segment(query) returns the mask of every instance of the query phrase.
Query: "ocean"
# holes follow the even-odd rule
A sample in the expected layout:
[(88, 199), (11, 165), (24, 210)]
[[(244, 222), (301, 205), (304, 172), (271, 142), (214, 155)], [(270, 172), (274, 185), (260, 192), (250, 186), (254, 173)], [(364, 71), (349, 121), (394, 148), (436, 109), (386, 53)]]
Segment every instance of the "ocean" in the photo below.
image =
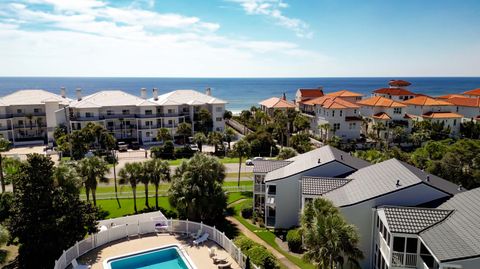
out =
[(95, 78), (73, 77), (0, 77), (0, 97), (21, 89), (43, 89), (54, 92), (59, 93), (61, 87), (66, 87), (68, 96), (74, 98), (76, 88), (82, 88), (83, 96), (102, 90), (111, 89), (119, 89), (138, 96), (141, 88), (147, 88), (149, 97), (151, 97), (151, 88), (158, 88), (160, 94), (179, 89), (194, 89), (202, 92), (208, 87), (212, 88), (212, 95), (228, 101), (227, 109), (237, 112), (255, 105), (260, 101), (273, 96), (280, 96), (285, 92), (289, 100), (293, 100), (297, 88), (312, 88), (320, 86), (324, 86), (324, 92), (330, 92), (345, 89), (361, 93), (369, 97), (372, 91), (378, 88), (387, 87), (389, 79), (402, 79), (411, 82), (410, 90), (432, 96), (437, 96), (452, 93), (459, 93), (480, 87), (480, 77), (440, 77), (430, 78), (426, 77), (360, 78), (349, 78), (345, 77), (339, 78)]

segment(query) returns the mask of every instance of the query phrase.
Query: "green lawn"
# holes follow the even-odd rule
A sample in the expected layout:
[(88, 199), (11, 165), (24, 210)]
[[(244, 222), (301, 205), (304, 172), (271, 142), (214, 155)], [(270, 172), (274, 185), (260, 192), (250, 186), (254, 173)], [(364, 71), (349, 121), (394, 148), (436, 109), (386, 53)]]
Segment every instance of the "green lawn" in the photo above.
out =
[[(237, 163), (239, 162), (239, 158), (221, 157), (223, 158), (219, 158), (220, 162), (224, 164), (231, 163)], [(174, 166), (180, 165), (180, 163), (184, 160), (188, 160), (186, 159), (176, 159), (174, 160), (168, 160), (169, 164), (172, 165), (176, 165)]]
[[(135, 213), (134, 210), (133, 199), (120, 199), (121, 208), (118, 208), (118, 205), (116, 199), (110, 199), (108, 200), (97, 200), (97, 206), (99, 206), (104, 210), (109, 212), (107, 218), (112, 218), (121, 217), (127, 215), (131, 215)], [(168, 210), (172, 210), (172, 209), (168, 200), (168, 197), (159, 197), (159, 206)], [(139, 211), (145, 209), (145, 198), (137, 198), (137, 210)], [(149, 201), (150, 208), (155, 206), (155, 198), (150, 196)]]
[[(226, 173), (226, 178), (238, 178), (238, 172), (233, 172), (235, 173)], [(253, 177), (253, 172), (241, 172), (240, 175), (242, 177)]]
[(271, 246), (281, 253), (291, 261), (301, 268), (314, 269), (314, 265), (304, 262), (302, 259), (292, 255), (282, 249), (278, 245), (275, 241), (275, 234), (265, 228), (261, 228), (252, 224), (240, 215), (240, 211), (243, 205), (248, 203), (252, 204), (252, 199), (249, 199), (233, 206), (235, 213), (234, 217), (246, 227), (253, 232), (263, 240)]
[(232, 192), (228, 194), (227, 204), (229, 204), (233, 203), (242, 199), (248, 199), (252, 198), (252, 192)]

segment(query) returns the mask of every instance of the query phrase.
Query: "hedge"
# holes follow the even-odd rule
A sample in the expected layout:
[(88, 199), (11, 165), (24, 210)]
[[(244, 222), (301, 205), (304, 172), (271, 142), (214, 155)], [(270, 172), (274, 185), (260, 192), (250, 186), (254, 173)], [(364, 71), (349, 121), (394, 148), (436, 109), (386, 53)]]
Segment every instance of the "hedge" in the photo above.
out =
[(302, 246), (302, 237), (299, 230), (297, 229), (292, 230), (288, 231), (286, 238), (288, 245), (288, 247), (290, 251), (298, 253), (301, 252)]
[(277, 260), (275, 256), (274, 256), (263, 246), (244, 236), (239, 236), (234, 240), (235, 245), (241, 249), (244, 254), (250, 258), (251, 262), (264, 269), (275, 269), (279, 268)]

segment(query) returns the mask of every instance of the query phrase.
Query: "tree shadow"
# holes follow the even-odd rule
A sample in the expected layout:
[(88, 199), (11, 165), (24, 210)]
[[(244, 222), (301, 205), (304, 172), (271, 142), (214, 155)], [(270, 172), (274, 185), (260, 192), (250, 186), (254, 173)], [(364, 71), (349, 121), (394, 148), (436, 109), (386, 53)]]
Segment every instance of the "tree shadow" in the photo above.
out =
[(224, 232), (227, 237), (231, 239), (233, 239), (239, 235), (240, 235), (240, 231), (239, 230), (235, 224), (231, 222), (226, 219), (222, 219), (222, 220), (216, 222), (215, 224), (215, 228), (222, 232)]

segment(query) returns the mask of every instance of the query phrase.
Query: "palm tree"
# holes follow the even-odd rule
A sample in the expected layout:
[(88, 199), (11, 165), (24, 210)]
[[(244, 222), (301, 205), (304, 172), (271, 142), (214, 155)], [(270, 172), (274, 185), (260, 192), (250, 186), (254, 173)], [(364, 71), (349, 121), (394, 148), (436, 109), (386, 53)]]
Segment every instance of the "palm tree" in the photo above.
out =
[(145, 204), (146, 208), (150, 208), (149, 204), (148, 193), (148, 186), (150, 182), (151, 174), (150, 168), (148, 163), (146, 162), (140, 163), (141, 165), (141, 175), (139, 179), (139, 182), (143, 183), (145, 186), (144, 190), (145, 192)]
[(225, 141), (228, 142), (228, 149), (232, 148), (230, 146), (231, 142), (235, 137), (235, 131), (231, 128), (229, 128), (227, 127), (224, 134)]
[(328, 134), (331, 128), (330, 124), (329, 123), (325, 123), (320, 125), (319, 126), (319, 127), (321, 131), (321, 135), (324, 142), (327, 140)]
[(203, 145), (208, 142), (207, 138), (203, 132), (196, 132), (193, 138), (193, 142), (196, 143), (200, 151), (201, 153), (202, 151)]
[(133, 162), (135, 163), (126, 163), (124, 167), (119, 171), (120, 184), (124, 184), (129, 183), (131, 186), (133, 195), (134, 203), (134, 210), (136, 214), (137, 212), (136, 195), (136, 190), (137, 184), (140, 180), (142, 176), (142, 164), (137, 162)]
[(10, 145), (10, 141), (2, 137), (1, 139), (0, 137), (0, 177), (2, 192), (3, 194), (5, 191), (5, 184), (3, 170), (2, 159), (1, 152), (3, 152), (7, 151)]
[(240, 184), (240, 177), (241, 171), (242, 157), (245, 157), (249, 155), (251, 150), (251, 147), (249, 143), (246, 139), (242, 139), (233, 145), (233, 151), (234, 155), (238, 157), (239, 159), (238, 181), (238, 187)]
[(162, 182), (168, 182), (171, 180), (170, 175), (170, 169), (168, 161), (157, 159), (151, 159), (145, 163), (149, 172), (150, 176), (150, 181), (154, 184), (155, 188), (155, 209), (158, 210), (158, 194), (159, 184)]
[[(283, 111), (278, 109), (274, 111), (274, 115), (273, 119), (274, 123), (274, 133), (278, 136), (279, 136), (281, 143), (281, 144), (282, 149), (285, 144), (284, 141), (284, 136), (288, 136), (289, 130), (288, 132), (289, 127), (287, 114)], [(286, 144), (288, 145), (288, 138)]]
[(177, 134), (182, 135), (183, 139), (183, 142), (186, 146), (186, 136), (191, 135), (192, 133), (192, 125), (188, 123), (184, 122), (183, 122), (179, 124), (177, 128)]
[(346, 257), (349, 264), (360, 269), (358, 261), (363, 258), (363, 254), (358, 247), (359, 240), (359, 236), (355, 227), (347, 223), (338, 210), (330, 201), (319, 197), (312, 202), (306, 204), (301, 217), (301, 231), (303, 235), (306, 251), (303, 259), (316, 263), (318, 269), (327, 269), (342, 268)]
[(210, 132), (208, 135), (208, 142), (209, 144), (214, 146), (215, 150), (215, 153), (219, 152), (218, 151), (219, 145), (221, 145), (223, 140), (223, 136), (221, 133), (217, 132), (213, 131), (215, 132)]
[(82, 177), (86, 192), (88, 202), (90, 198), (89, 195), (91, 191), (92, 194), (93, 202), (96, 207), (96, 189), (99, 181), (104, 182), (108, 182), (108, 180), (105, 176), (109, 170), (108, 163), (102, 159), (98, 157), (94, 156), (95, 157), (88, 157), (81, 160), (78, 164), (78, 174)]
[(157, 133), (157, 140), (160, 140), (164, 142), (170, 140), (172, 140), (172, 137), (168, 129), (166, 128), (160, 128)]

